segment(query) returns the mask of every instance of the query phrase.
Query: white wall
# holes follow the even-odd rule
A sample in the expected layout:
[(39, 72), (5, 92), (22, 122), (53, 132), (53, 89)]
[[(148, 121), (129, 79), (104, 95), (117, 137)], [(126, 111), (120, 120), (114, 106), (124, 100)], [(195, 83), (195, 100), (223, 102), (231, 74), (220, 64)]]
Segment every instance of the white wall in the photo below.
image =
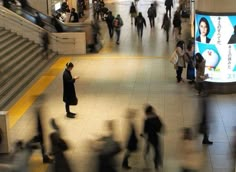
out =
[[(47, 4), (47, 0), (28, 0), (28, 2), (30, 5), (31, 6), (41, 12), (48, 15), (47, 7), (48, 5)], [(50, 9), (49, 9), (50, 11), (52, 10)]]

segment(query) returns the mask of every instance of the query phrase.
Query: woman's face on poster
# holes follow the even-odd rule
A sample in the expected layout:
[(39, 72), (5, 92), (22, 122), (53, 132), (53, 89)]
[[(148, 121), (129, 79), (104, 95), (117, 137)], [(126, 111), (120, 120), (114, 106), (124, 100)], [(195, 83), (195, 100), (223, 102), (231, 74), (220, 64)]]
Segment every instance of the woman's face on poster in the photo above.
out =
[(205, 22), (203, 21), (201, 22), (200, 23), (200, 27), (199, 25), (200, 29), (200, 33), (202, 36), (206, 36), (208, 31), (208, 28)]

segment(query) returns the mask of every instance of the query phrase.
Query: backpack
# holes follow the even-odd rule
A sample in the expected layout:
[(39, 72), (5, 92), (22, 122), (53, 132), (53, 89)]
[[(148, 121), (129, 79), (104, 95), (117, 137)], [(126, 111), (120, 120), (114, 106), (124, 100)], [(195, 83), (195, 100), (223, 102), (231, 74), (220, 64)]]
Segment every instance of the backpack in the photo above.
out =
[(136, 13), (136, 9), (135, 6), (131, 6), (130, 9), (130, 13)]
[(147, 14), (148, 12), (148, 17), (155, 17), (154, 10), (153, 11), (152, 7), (149, 8)]
[(165, 19), (163, 28), (165, 29), (163, 30), (168, 30), (170, 27), (170, 20), (169, 19)]
[(137, 24), (138, 26), (142, 26), (143, 22), (143, 21), (142, 17), (137, 17)]
[(117, 28), (120, 27), (120, 22), (118, 18), (115, 18), (113, 22), (113, 26)]

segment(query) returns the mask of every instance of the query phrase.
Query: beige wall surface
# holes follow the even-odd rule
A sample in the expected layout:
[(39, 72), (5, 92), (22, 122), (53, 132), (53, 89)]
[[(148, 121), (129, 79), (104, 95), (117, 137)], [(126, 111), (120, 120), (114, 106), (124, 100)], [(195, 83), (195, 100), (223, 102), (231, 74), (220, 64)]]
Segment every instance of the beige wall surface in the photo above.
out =
[(236, 0), (195, 0), (196, 10), (207, 12), (217, 12), (221, 13), (230, 12), (234, 12), (235, 14), (236, 10)]
[(28, 2), (30, 5), (31, 6), (36, 9), (45, 14), (49, 14), (47, 12), (47, 0), (28, 0)]

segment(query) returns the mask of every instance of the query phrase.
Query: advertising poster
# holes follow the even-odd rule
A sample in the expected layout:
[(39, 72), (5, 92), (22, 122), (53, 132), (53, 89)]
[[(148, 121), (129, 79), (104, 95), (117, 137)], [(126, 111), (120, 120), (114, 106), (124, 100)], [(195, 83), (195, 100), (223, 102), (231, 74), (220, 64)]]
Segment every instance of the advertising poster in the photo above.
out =
[(201, 53), (206, 61), (206, 65), (205, 74), (209, 74), (209, 79), (206, 81), (213, 82), (223, 82), (221, 83), (230, 82), (236, 82), (236, 13), (227, 15), (226, 14), (222, 15), (206, 14), (196, 12), (195, 19), (195, 53)]

